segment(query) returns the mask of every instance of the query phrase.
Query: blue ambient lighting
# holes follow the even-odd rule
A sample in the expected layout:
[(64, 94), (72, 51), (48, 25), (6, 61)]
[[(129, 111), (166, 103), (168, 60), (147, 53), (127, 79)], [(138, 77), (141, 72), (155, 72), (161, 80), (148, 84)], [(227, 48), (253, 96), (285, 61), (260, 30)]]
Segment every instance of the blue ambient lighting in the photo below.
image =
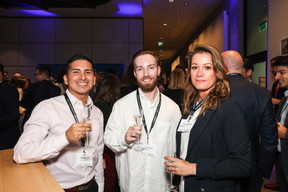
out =
[(18, 10), (20, 11), (31, 15), (37, 16), (50, 17), (54, 17), (59, 15), (53, 13), (42, 10)]
[(119, 3), (118, 5), (119, 11), (117, 13), (121, 15), (127, 15), (134, 16), (132, 15), (138, 16), (142, 16), (142, 4), (138, 4), (126, 3)]

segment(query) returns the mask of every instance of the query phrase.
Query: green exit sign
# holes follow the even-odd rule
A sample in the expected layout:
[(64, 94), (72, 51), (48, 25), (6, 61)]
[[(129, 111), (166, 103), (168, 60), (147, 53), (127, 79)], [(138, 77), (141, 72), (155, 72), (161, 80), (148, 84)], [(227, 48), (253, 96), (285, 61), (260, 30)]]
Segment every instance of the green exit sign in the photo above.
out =
[(262, 31), (267, 29), (267, 21), (265, 21), (259, 24), (259, 32), (263, 32)]

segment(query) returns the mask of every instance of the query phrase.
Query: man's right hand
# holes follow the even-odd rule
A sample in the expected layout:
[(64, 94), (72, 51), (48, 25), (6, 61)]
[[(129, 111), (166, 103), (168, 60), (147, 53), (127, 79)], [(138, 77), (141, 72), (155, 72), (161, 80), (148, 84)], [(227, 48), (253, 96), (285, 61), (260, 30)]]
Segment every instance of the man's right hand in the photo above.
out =
[(137, 140), (141, 133), (142, 129), (141, 125), (140, 127), (134, 126), (130, 126), (132, 127), (129, 127), (125, 135), (125, 141), (127, 144), (131, 144), (133, 142)]
[(65, 132), (66, 137), (69, 143), (71, 143), (79, 141), (80, 139), (85, 137), (86, 133), (86, 131), (90, 131), (92, 130), (91, 125), (90, 123), (76, 123), (72, 124), (70, 128)]

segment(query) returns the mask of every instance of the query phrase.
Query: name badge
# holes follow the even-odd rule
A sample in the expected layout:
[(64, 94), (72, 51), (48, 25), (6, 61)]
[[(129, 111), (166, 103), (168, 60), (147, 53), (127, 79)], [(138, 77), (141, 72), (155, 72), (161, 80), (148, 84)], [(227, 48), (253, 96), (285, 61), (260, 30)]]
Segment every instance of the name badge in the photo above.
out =
[(148, 145), (143, 145), (142, 148), (141, 154), (152, 156), (156, 156), (157, 152), (157, 146), (154, 144), (146, 144)]
[(81, 152), (76, 154), (76, 167), (80, 166), (81, 167), (92, 167), (93, 163), (93, 160), (94, 154), (92, 150), (88, 150), (86, 149)]
[(180, 132), (189, 132), (191, 129), (194, 123), (193, 122), (191, 119), (191, 115), (190, 117), (189, 115), (187, 119), (181, 119), (181, 121), (179, 127), (177, 131)]

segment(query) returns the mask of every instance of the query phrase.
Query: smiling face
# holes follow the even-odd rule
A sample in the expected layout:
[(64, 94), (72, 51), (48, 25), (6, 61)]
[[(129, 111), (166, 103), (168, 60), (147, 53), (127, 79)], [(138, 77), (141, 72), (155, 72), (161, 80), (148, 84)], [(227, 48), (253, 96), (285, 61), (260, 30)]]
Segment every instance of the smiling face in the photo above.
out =
[(190, 72), (191, 77), (191, 81), (193, 85), (198, 91), (199, 95), (201, 99), (204, 99), (214, 87), (217, 77), (216, 79), (216, 74), (215, 74), (212, 60), (212, 56), (208, 53), (204, 52), (202, 53), (196, 53), (192, 58)]
[(288, 68), (285, 66), (277, 66), (276, 69), (276, 73), (275, 80), (279, 80), (279, 86), (282, 88), (288, 88)]
[(92, 65), (89, 61), (85, 60), (80, 60), (80, 59), (74, 61), (70, 63), (68, 71), (63, 77), (64, 81), (65, 84), (68, 85), (68, 89), (70, 93), (80, 100), (84, 99), (84, 100), (88, 98), (89, 92), (95, 83), (96, 78), (95, 78)]
[(141, 55), (135, 58), (134, 63), (134, 75), (137, 80), (139, 86), (142, 91), (146, 93), (151, 92), (156, 88), (157, 84), (158, 76), (160, 73), (160, 68), (157, 64), (155, 57), (149, 54), (143, 54), (145, 55)]

